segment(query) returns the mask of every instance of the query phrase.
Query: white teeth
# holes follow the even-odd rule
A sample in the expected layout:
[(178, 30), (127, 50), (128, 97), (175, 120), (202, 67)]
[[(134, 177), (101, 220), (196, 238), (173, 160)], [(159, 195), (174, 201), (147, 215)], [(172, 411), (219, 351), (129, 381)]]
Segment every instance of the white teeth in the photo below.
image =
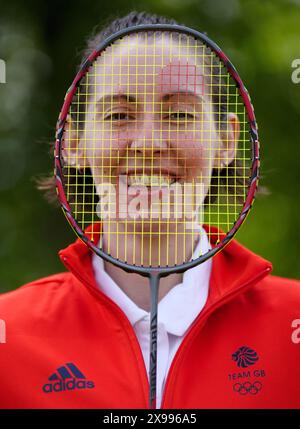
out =
[(127, 182), (128, 186), (161, 186), (159, 187), (165, 186), (169, 186), (177, 180), (173, 177), (162, 175), (131, 175), (127, 177)]

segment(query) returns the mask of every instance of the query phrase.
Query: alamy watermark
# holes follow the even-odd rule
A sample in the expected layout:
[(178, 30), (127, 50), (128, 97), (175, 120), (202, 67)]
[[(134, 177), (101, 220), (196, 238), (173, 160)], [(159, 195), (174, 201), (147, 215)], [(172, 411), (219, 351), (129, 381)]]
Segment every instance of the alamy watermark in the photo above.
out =
[(295, 328), (292, 333), (291, 338), (292, 342), (295, 344), (299, 344), (300, 342), (300, 319), (294, 319), (292, 322), (291, 327), (294, 328)]
[(291, 79), (294, 84), (296, 84), (300, 83), (300, 59), (294, 59), (291, 64), (291, 67), (295, 70), (293, 70), (291, 75)]
[(6, 83), (6, 64), (4, 60), (2, 59), (0, 59), (0, 83)]
[(0, 344), (2, 343), (6, 343), (6, 324), (4, 320), (0, 319)]
[(114, 184), (106, 182), (96, 186), (99, 199), (96, 209), (97, 216), (103, 220), (131, 219), (135, 221), (144, 220), (148, 220), (153, 221), (157, 220), (184, 219), (185, 229), (193, 229), (195, 222), (199, 223), (203, 222), (204, 183), (181, 183), (177, 182), (162, 186), (157, 183), (153, 185), (144, 185), (140, 184), (129, 187), (127, 185), (127, 177), (126, 176), (119, 176), (119, 183), (116, 187)]

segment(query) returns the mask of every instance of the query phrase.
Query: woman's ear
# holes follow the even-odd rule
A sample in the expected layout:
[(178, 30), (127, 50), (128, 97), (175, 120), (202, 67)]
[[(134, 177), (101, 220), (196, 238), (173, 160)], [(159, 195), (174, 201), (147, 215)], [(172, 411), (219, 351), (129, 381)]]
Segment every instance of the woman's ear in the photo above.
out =
[(79, 170), (85, 168), (85, 159), (84, 152), (80, 144), (80, 132), (78, 129), (78, 125), (72, 119), (71, 115), (68, 115), (65, 123), (63, 137), (63, 144), (62, 153), (64, 161), (66, 165), (77, 169)]
[(214, 167), (220, 170), (229, 165), (233, 160), (236, 156), (237, 149), (240, 133), (240, 123), (237, 115), (231, 112), (227, 114), (227, 120), (226, 129), (222, 130), (220, 134), (221, 139), (220, 146), (216, 153), (215, 163)]

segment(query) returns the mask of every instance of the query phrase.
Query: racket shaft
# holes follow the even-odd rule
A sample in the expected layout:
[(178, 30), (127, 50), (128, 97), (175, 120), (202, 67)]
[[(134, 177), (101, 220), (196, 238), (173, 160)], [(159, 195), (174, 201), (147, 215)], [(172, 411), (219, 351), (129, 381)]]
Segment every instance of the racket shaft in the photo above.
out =
[(159, 281), (160, 279), (158, 275), (152, 275), (151, 273), (150, 278), (151, 300), (150, 332), (150, 358), (149, 373), (150, 389), (149, 398), (150, 402), (149, 405), (151, 409), (155, 409), (156, 407), (157, 366), (157, 323), (158, 303), (158, 299)]

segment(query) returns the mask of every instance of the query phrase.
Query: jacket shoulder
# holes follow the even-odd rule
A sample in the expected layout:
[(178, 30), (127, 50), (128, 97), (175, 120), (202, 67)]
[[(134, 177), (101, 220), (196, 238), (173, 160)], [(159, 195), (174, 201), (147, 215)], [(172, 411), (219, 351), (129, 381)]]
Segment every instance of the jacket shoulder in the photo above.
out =
[(268, 275), (268, 276), (264, 278), (262, 282), (267, 286), (271, 287), (272, 289), (284, 294), (285, 293), (297, 296), (300, 298), (300, 281), (295, 279), (286, 278), (274, 275)]
[(44, 309), (48, 311), (51, 306), (51, 302), (60, 300), (60, 296), (65, 295), (72, 284), (71, 277), (73, 276), (68, 271), (41, 278), (26, 284), (12, 291), (0, 294), (0, 318), (10, 318), (14, 319), (21, 318), (24, 314), (39, 312), (41, 315)]
[(291, 313), (299, 312), (300, 304), (300, 281), (269, 274), (269, 275), (256, 284), (252, 291), (249, 291), (253, 298), (256, 296), (259, 302), (264, 302), (269, 308), (273, 307), (273, 309), (278, 310), (283, 314), (286, 312)]
[(39, 293), (42, 286), (51, 287), (59, 285), (66, 281), (66, 277), (68, 276), (69, 272), (62, 272), (38, 279), (25, 284), (21, 286), (14, 290), (0, 294), (0, 303), (4, 300), (11, 299), (15, 299), (22, 295), (36, 292), (39, 287)]

